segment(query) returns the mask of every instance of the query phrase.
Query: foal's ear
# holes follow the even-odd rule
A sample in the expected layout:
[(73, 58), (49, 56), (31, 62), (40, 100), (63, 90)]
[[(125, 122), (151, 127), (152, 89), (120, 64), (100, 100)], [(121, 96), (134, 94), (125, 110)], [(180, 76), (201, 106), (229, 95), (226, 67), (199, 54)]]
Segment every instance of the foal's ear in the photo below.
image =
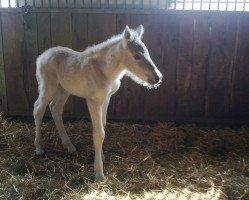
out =
[(129, 40), (131, 36), (131, 31), (128, 25), (127, 24), (123, 33), (124, 38), (127, 40)]
[(141, 24), (137, 27), (136, 31), (138, 35), (139, 38), (141, 39), (144, 33), (144, 28), (142, 24)]

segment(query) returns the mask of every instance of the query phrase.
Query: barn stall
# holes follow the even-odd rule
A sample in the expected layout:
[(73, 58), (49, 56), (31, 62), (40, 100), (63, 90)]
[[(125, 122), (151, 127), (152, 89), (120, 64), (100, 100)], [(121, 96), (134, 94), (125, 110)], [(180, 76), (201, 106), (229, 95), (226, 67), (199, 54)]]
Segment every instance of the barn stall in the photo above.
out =
[[(163, 199), (249, 199), (248, 157), (249, 143), (249, 130), (247, 126), (249, 122), (249, 38), (249, 2), (245, 1), (145, 1), (119, 1), (85, 1), (77, 0), (53, 1), (43, 0), (8, 1), (2, 0), (0, 6), (0, 49), (0, 106), (2, 113), (0, 135), (1, 167), (0, 198), (7, 199)], [(87, 46), (101, 42), (115, 34), (121, 33), (127, 24), (133, 29), (142, 23), (145, 28), (144, 40), (155, 63), (164, 76), (161, 86), (156, 90), (148, 90), (137, 85), (128, 78), (123, 78), (121, 88), (111, 101), (108, 112), (108, 121), (104, 146), (107, 161), (105, 165), (106, 181), (98, 183), (93, 182), (93, 154), (91, 128), (87, 107), (82, 99), (70, 96), (64, 111), (65, 118), (74, 120), (66, 122), (66, 129), (77, 149), (77, 153), (70, 155), (63, 149), (53, 122), (48, 121), (43, 124), (44, 142), (46, 146), (46, 156), (35, 156), (33, 144), (34, 134), (34, 123), (29, 120), (32, 116), (33, 104), (37, 97), (37, 83), (35, 77), (35, 60), (43, 51), (53, 46), (66, 46), (78, 51), (83, 51)], [(50, 112), (45, 114), (50, 120)]]

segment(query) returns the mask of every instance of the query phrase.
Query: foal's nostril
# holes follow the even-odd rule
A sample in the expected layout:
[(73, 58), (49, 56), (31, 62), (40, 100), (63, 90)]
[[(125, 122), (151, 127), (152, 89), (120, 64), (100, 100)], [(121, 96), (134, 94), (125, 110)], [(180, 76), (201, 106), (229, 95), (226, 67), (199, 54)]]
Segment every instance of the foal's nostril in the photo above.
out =
[(155, 77), (155, 81), (157, 84), (160, 80), (160, 77), (156, 75)]
[(148, 76), (148, 82), (153, 85), (159, 84), (161, 82), (162, 76), (161, 74), (153, 73), (155, 74), (150, 74), (152, 75)]

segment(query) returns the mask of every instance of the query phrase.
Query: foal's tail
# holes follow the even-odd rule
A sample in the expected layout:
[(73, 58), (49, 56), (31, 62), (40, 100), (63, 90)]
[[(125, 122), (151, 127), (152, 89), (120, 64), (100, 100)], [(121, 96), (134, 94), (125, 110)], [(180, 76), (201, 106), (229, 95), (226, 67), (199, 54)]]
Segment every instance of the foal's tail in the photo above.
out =
[(40, 90), (41, 80), (41, 56), (43, 55), (41, 55), (37, 58), (36, 63), (36, 74), (35, 75), (37, 80), (38, 86), (38, 94), (40, 94)]

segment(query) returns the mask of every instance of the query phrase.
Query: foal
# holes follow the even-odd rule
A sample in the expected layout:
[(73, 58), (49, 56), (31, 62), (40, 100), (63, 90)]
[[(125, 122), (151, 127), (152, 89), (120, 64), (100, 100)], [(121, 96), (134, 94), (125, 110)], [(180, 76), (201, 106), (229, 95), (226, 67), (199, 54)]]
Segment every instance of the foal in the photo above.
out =
[(36, 148), (36, 154), (43, 154), (43, 150), (41, 138), (41, 127), (43, 115), (48, 104), (61, 139), (64, 146), (70, 153), (76, 150), (74, 146), (71, 142), (65, 130), (62, 118), (63, 108), (69, 96), (72, 94), (86, 99), (87, 104), (92, 121), (93, 131), (93, 138), (95, 153), (94, 167), (96, 180), (104, 178), (103, 167), (103, 161), (102, 146), (105, 135), (106, 115), (110, 97), (120, 88), (120, 80), (124, 75), (128, 75), (140, 84), (149, 88), (156, 88), (161, 81), (162, 75), (153, 62), (145, 45), (141, 40), (144, 30), (141, 24), (136, 30), (132, 30), (127, 25), (122, 34), (115, 36), (108, 40), (100, 44), (89, 47), (84, 52), (77, 52), (65, 47), (56, 47), (48, 49), (38, 57), (36, 64), (37, 64), (36, 75), (38, 83), (39, 96), (34, 105), (34, 109), (33, 113), (36, 127), (36, 132), (34, 144)]

